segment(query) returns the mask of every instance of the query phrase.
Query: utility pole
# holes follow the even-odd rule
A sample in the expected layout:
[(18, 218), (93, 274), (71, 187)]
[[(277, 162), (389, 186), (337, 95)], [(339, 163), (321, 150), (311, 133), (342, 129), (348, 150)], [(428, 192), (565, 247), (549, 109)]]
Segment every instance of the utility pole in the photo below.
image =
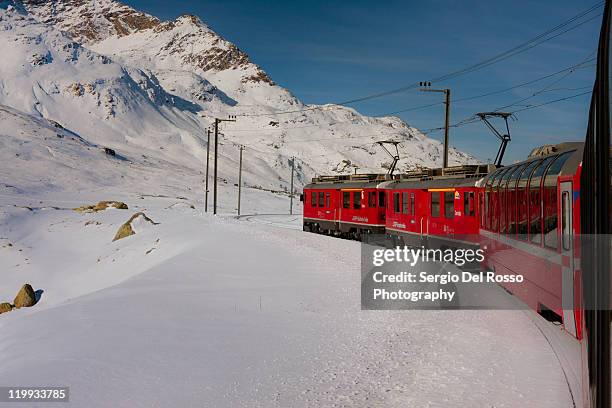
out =
[(291, 174), (290, 193), (290, 215), (294, 214), (293, 213), (293, 200), (294, 180), (294, 168), (295, 158), (293, 155), (291, 162)]
[(444, 143), (443, 164), (443, 168), (448, 167), (448, 161), (449, 139), (450, 115), (450, 101), (451, 89), (431, 89), (431, 82), (420, 82), (421, 87), (420, 91), (427, 92), (441, 92), (445, 94), (445, 124)]
[(218, 164), (218, 130), (220, 122), (235, 122), (236, 120), (234, 115), (229, 115), (229, 119), (223, 119), (215, 118), (214, 127), (215, 136), (214, 147), (214, 171), (213, 194), (213, 214), (217, 215), (217, 200)]
[(446, 98), (445, 105), (446, 109), (445, 110), (445, 123), (444, 146), (443, 168), (449, 167), (448, 166), (449, 138), (450, 114), (450, 99), (451, 89), (445, 89), (445, 100)]
[(237, 208), (238, 214), (239, 216), (241, 213), (241, 195), (242, 175), (242, 165), (243, 149), (244, 149), (242, 145), (240, 147), (239, 164), (239, 168), (238, 189), (238, 204)]
[(206, 168), (205, 193), (205, 212), (209, 211), (208, 210), (208, 204), (209, 182), (209, 170), (210, 148), (210, 141), (211, 131), (209, 127), (207, 130), (207, 147)]

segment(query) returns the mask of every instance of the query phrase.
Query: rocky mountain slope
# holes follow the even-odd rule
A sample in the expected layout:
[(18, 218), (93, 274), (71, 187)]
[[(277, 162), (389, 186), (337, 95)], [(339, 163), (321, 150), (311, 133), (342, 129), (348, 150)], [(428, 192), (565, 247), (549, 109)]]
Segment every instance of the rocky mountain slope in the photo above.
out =
[[(6, 1), (0, 1), (0, 46), (8, 57), (0, 60), (0, 103), (28, 114), (53, 121), (95, 144), (110, 147), (138, 162), (153, 158), (177, 163), (201, 172), (206, 146), (206, 130), (217, 117), (237, 116), (236, 123), (223, 123), (220, 153), (220, 176), (235, 183), (238, 146), (245, 146), (245, 181), (247, 185), (286, 190), (289, 183), (291, 157), (296, 157), (298, 186), (315, 174), (352, 172), (356, 166), (362, 171), (380, 172), (389, 158), (373, 144), (378, 139), (402, 140), (400, 169), (439, 165), (442, 148), (440, 143), (427, 137), (398, 118), (374, 118), (361, 115), (352, 109), (334, 105), (316, 106), (303, 104), (287, 90), (275, 84), (266, 73), (235, 45), (219, 36), (196, 16), (182, 16), (173, 21), (163, 21), (112, 0)], [(464, 163), (475, 159), (452, 149), (450, 163)]]

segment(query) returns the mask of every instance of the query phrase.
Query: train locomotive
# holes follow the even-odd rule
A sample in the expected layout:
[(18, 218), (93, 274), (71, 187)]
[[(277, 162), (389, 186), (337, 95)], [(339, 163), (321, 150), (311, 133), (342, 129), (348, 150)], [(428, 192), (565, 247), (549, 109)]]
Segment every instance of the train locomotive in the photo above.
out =
[(479, 209), (477, 205), (478, 189), (476, 183), (496, 168), (491, 165), (466, 165), (439, 169), (421, 169), (408, 173), (395, 175), (385, 174), (363, 174), (314, 177), (312, 182), (304, 187), (304, 205), (303, 228), (306, 231), (359, 240), (368, 235), (384, 234), (395, 244), (418, 246), (433, 239), (448, 243), (452, 242), (476, 245), (475, 241), (468, 242), (462, 241), (461, 237), (478, 234)]

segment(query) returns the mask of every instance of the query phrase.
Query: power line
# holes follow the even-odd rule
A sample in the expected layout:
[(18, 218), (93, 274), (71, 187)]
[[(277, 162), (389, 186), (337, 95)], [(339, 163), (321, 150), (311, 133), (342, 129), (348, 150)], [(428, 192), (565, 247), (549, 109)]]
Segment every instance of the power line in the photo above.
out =
[[(575, 68), (567, 72), (559, 78), (551, 82), (543, 88), (539, 90), (534, 92), (530, 95), (526, 97), (520, 99), (514, 102), (495, 109), (495, 111), (500, 111), (513, 106), (516, 106), (545, 92), (550, 91), (553, 86), (559, 83), (575, 72)], [(584, 64), (588, 61), (583, 61)]]
[(584, 92), (566, 97), (553, 100), (549, 101), (539, 104), (530, 106), (520, 109), (516, 110), (512, 112), (513, 114), (527, 110), (533, 109), (548, 105), (554, 103), (564, 101), (575, 98), (585, 95), (591, 94), (593, 92), (591, 91), (586, 91), (588, 92)]
[[(484, 98), (490, 96), (504, 93), (542, 81), (567, 72), (572, 73), (579, 69), (592, 68), (594, 64), (584, 65), (594, 61), (597, 58), (589, 58), (579, 63), (540, 77), (502, 89), (465, 97), (452, 99), (451, 103), (457, 103)], [(268, 129), (231, 129), (232, 132), (264, 132), (289, 131), (296, 129), (300, 129), (316, 127), (328, 127), (343, 124), (348, 124), (363, 125), (363, 123), (343, 122), (332, 122), (324, 124), (314, 124), (291, 127), (284, 127)], [(423, 109), (436, 106), (443, 105), (445, 102), (437, 102), (435, 103), (427, 104), (403, 109), (391, 112), (382, 113), (374, 115), (373, 117), (384, 117), (406, 112)]]
[(456, 77), (462, 75), (476, 71), (524, 52), (533, 48), (543, 43), (558, 37), (587, 23), (602, 15), (601, 13), (591, 17), (554, 35), (547, 37), (546, 36), (561, 28), (562, 28), (588, 14), (596, 9), (605, 2), (600, 2), (587, 10), (549, 30), (530, 40), (505, 52), (467, 68), (439, 77), (431, 82), (451, 79)]
[[(588, 15), (602, 6), (605, 2), (601, 1), (587, 9), (534, 37), (510, 49), (496, 55), (485, 60), (459, 70), (437, 77), (428, 82), (439, 82), (444, 81), (468, 74), (497, 63), (529, 50), (577, 28), (578, 28), (602, 15), (599, 13), (574, 25), (570, 25)], [(236, 116), (248, 117), (267, 116), (305, 112), (314, 110), (337, 109), (342, 106), (390, 95), (417, 88), (420, 84), (416, 82), (411, 84), (394, 89), (339, 102), (332, 105), (323, 105), (300, 109), (270, 113), (254, 114), (241, 114)]]
[[(514, 114), (524, 111), (534, 109), (551, 104), (568, 100), (592, 93), (588, 91), (584, 92), (557, 99), (544, 102), (536, 105), (532, 105), (519, 109), (515, 110), (509, 113)], [(474, 123), (480, 121), (476, 116), (471, 116), (450, 126), (453, 127), (460, 127), (469, 124)], [(427, 135), (436, 131), (443, 130), (445, 127), (437, 127), (439, 128), (434, 128), (423, 130), (422, 133)]]
[[(583, 64), (594, 61), (597, 58), (592, 58), (587, 60), (547, 75), (525, 82), (502, 89), (472, 96), (454, 99), (450, 102), (455, 103), (478, 99), (494, 95), (508, 92), (512, 90), (536, 83), (555, 76), (564, 72), (587, 68), (595, 66), (595, 64), (585, 65)], [(427, 108), (429, 107), (442, 105), (445, 102), (435, 102), (437, 103), (428, 104), (399, 110), (375, 115), (376, 117), (389, 116), (401, 113)]]
[[(502, 61), (531, 49), (543, 43), (558, 37), (583, 25), (601, 16), (601, 13), (591, 17), (554, 35), (547, 37), (549, 35), (589, 14), (604, 4), (604, 2), (598, 2), (598, 3), (568, 20), (523, 43), (497, 55), (468, 67), (440, 76), (429, 81), (433, 83), (449, 80), (481, 69)], [(418, 82), (400, 88), (338, 103), (338, 105), (344, 105), (376, 98), (413, 89), (419, 86)]]

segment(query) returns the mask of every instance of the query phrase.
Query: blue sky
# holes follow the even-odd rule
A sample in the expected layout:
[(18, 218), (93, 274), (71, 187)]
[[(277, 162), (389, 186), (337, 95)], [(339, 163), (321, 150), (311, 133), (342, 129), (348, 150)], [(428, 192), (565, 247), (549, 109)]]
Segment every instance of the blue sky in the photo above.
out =
[[(344, 101), (432, 78), (478, 62), (527, 40), (592, 6), (596, 2), (516, 0), (512, 2), (464, 0), (394, 1), (322, 1), (176, 0), (172, 1), (128, 0), (127, 4), (167, 20), (186, 13), (197, 15), (214, 30), (246, 52), (279, 84), (287, 88), (306, 103), (326, 103)], [(585, 25), (519, 55), (474, 73), (434, 85), (452, 88), (453, 98), (467, 97), (505, 88), (543, 76), (583, 61), (596, 50), (600, 17)], [(535, 145), (584, 139), (589, 94), (574, 99), (519, 113), (511, 126), (512, 140), (507, 151), (505, 162), (522, 160)], [(576, 71), (558, 82), (562, 75), (499, 95), (453, 104), (450, 122), (456, 122), (480, 111), (490, 111), (528, 96), (548, 86), (548, 91), (528, 100), (523, 104), (536, 104), (580, 93), (593, 83), (594, 67)], [(484, 160), (494, 158), (499, 143), (481, 122), (451, 129), (451, 144)], [(363, 114), (375, 115), (440, 101), (442, 94), (411, 91), (351, 105)], [(406, 122), (421, 129), (435, 128), (443, 125), (445, 107), (441, 106), (399, 114)], [(436, 132), (430, 136), (441, 140), (443, 132)]]

